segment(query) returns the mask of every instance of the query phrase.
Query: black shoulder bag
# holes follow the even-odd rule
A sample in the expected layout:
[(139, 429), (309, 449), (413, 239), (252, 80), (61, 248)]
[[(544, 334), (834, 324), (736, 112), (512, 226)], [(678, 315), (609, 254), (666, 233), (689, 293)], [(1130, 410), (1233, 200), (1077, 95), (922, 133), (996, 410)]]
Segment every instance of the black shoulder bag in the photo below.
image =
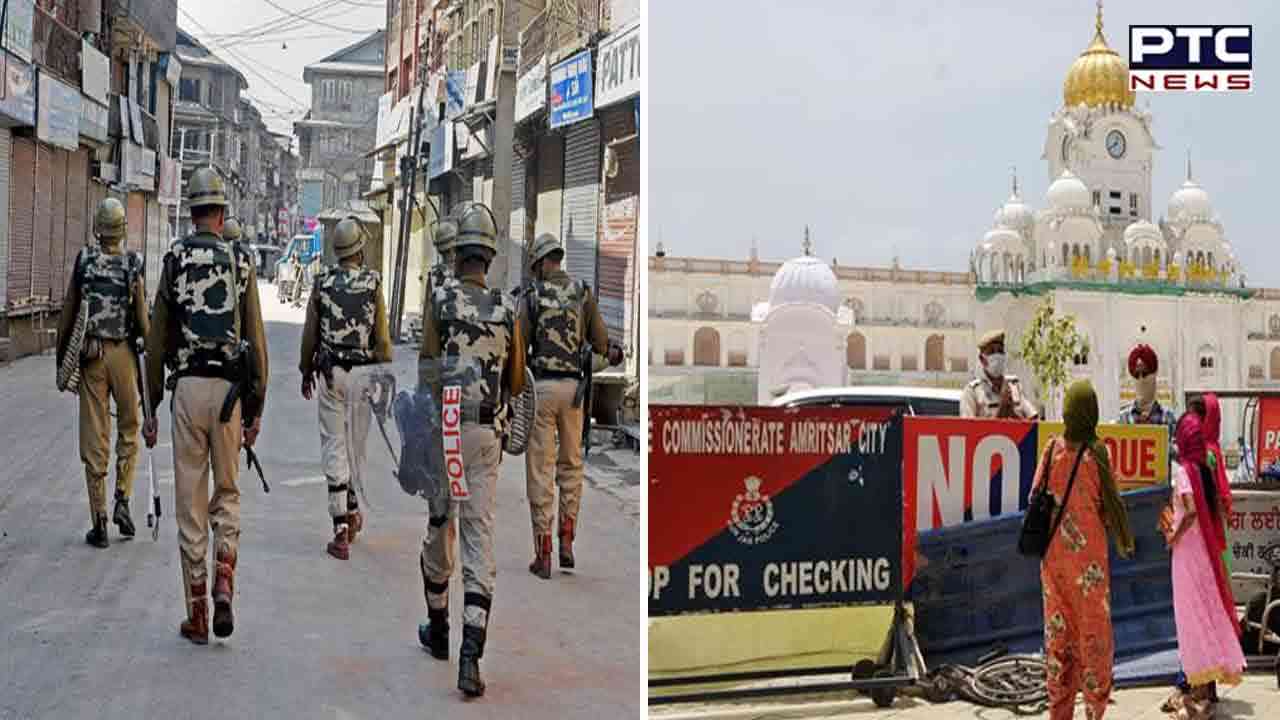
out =
[(1062, 504), (1055, 519), (1056, 500), (1049, 487), (1048, 479), (1055, 445), (1051, 444), (1048, 449), (1040, 484), (1031, 496), (1018, 541), (1018, 550), (1020, 554), (1031, 557), (1044, 558), (1063, 518), (1081, 460), (1085, 451), (1085, 445), (1081, 446), (1074, 463)]

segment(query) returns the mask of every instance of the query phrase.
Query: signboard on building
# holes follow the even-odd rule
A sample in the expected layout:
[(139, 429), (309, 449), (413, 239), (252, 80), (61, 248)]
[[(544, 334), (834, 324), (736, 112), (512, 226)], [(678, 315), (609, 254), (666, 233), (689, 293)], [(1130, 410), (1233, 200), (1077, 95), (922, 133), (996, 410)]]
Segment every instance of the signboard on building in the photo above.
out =
[(1228, 540), (1233, 560), (1232, 567), (1233, 573), (1250, 573), (1260, 575), (1269, 575), (1274, 565), (1280, 565), (1280, 493), (1275, 491), (1245, 490), (1237, 488), (1232, 490), (1232, 511), (1228, 520)]
[(79, 148), (79, 128), (81, 113), (81, 95), (78, 90), (55, 79), (42, 71), (38, 71), (37, 95), (39, 100), (37, 110), (37, 138), (44, 142), (73, 151)]
[(648, 541), (650, 617), (690, 613), (804, 608), (836, 605), (893, 603), (901, 594), (902, 420), (886, 408), (777, 408), (710, 406), (669, 406), (651, 408)]
[(467, 72), (462, 70), (454, 70), (446, 73), (446, 97), (445, 118), (451, 120), (461, 115), (466, 105)]
[(181, 63), (175, 53), (163, 53), (162, 55), (166, 82), (173, 88), (178, 88), (182, 69)]
[(375, 147), (383, 147), (390, 143), (391, 135), (391, 117), (394, 105), (393, 92), (389, 91), (378, 98), (378, 106), (376, 130)]
[(452, 170), (455, 141), (454, 122), (445, 122), (437, 126), (433, 132), (431, 140), (428, 162), (428, 179), (434, 179)]
[(110, 114), (107, 106), (102, 105), (87, 97), (83, 97), (81, 103), (81, 117), (79, 130), (82, 137), (104, 144), (110, 142), (109, 129), (110, 124), (109, 120)]
[(1257, 425), (1258, 429), (1255, 441), (1258, 457), (1256, 465), (1257, 471), (1260, 473), (1280, 460), (1280, 398), (1272, 397), (1260, 397), (1259, 402), (1258, 418)]
[(3, 42), (4, 47), (28, 63), (32, 63), (32, 44), (33, 46), (35, 4), (34, 0), (5, 0), (6, 10), (5, 24)]
[(160, 178), (158, 193), (160, 204), (170, 206), (179, 205), (181, 200), (180, 184), (181, 182), (179, 165), (177, 160), (160, 155)]
[(550, 68), (550, 115), (549, 124), (552, 129), (564, 126), (593, 117), (592, 64), (592, 55), (590, 50), (586, 50)]
[(35, 70), (31, 65), (16, 57), (0, 51), (3, 64), (3, 78), (0, 78), (0, 125), (11, 126), (31, 126), (35, 125), (36, 103), (36, 87)]
[(126, 140), (121, 142), (122, 154), (125, 160), (124, 171), (124, 182), (129, 185), (142, 191), (151, 192), (155, 191), (155, 152), (147, 149), (140, 145)]
[(601, 44), (599, 50), (599, 72), (596, 79), (597, 89), (595, 105), (598, 109), (626, 99), (640, 92), (642, 87), (641, 42), (640, 26), (637, 24), (610, 36)]
[(110, 80), (110, 63), (108, 57), (100, 52), (87, 40), (83, 40), (81, 52), (81, 67), (82, 90), (84, 95), (104, 106), (109, 104)]
[(547, 94), (546, 84), (547, 68), (547, 61), (545, 56), (538, 61), (524, 74), (519, 77), (517, 83), (517, 95), (515, 101), (515, 122), (519, 123), (526, 118), (545, 107)]

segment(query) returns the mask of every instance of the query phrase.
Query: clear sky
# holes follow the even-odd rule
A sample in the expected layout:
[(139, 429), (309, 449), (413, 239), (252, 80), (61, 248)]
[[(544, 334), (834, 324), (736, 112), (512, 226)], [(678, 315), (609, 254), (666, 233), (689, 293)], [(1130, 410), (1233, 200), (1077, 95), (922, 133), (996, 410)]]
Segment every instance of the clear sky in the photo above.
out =
[[(1041, 156), (1050, 115), (1062, 105), (1062, 82), (1070, 65), (1093, 37), (1095, 9), (1093, 0), (1037, 0), (1033, 2), (872, 2), (724, 0), (650, 0), (647, 140), (650, 252), (661, 239), (669, 254), (745, 258), (755, 236), (763, 259), (784, 259), (800, 253), (804, 224), (811, 225), (816, 255), (845, 264), (887, 265), (897, 252), (903, 267), (963, 271), (976, 241), (991, 227), (993, 213), (1010, 194), (1010, 165), (1017, 165), (1024, 200), (1041, 210), (1050, 179)], [(1280, 3), (1263, 1), (1114, 0), (1104, 3), (1104, 32), (1109, 45), (1127, 59), (1129, 24), (1253, 24), (1255, 92), (1248, 94), (1138, 94), (1139, 107), (1150, 103), (1158, 149), (1153, 182), (1155, 221), (1184, 177), (1186, 150), (1191, 146), (1195, 179), (1208, 191), (1250, 284), (1280, 287), (1280, 237), (1274, 212), (1280, 186)]]
[(301, 118), (309, 107), (310, 93), (302, 78), (304, 67), (386, 26), (386, 4), (374, 0), (190, 0), (178, 0), (177, 27), (195, 36), (225, 61), (236, 67), (247, 79), (250, 88), (243, 92), (251, 98), (271, 130), (292, 135), (292, 121)]

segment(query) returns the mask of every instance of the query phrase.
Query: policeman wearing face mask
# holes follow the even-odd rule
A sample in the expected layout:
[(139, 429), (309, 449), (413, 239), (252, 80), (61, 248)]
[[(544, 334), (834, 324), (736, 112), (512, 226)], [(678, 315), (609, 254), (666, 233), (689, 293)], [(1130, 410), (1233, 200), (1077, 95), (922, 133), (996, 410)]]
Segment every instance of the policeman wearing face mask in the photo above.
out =
[(979, 375), (967, 385), (962, 394), (960, 411), (962, 417), (1010, 419), (1035, 419), (1038, 413), (1034, 405), (1025, 395), (1017, 377), (1013, 375), (1006, 375), (1005, 334), (1003, 330), (995, 330), (984, 335), (979, 342)]

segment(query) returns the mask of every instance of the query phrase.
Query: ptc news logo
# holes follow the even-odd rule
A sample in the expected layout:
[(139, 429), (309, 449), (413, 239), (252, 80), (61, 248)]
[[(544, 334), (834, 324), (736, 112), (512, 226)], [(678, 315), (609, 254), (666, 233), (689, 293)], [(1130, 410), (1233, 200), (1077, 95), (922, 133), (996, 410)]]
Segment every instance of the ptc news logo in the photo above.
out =
[(1130, 25), (1129, 89), (1133, 91), (1164, 92), (1251, 92), (1253, 87), (1252, 58), (1252, 25)]

